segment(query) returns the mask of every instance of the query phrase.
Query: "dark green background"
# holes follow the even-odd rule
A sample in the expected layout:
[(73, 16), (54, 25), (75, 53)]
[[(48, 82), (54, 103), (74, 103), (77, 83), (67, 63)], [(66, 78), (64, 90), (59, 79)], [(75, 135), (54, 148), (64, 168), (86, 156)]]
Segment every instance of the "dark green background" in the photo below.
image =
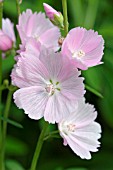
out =
[[(73, 153), (68, 147), (64, 147), (62, 143), (62, 139), (53, 139), (49, 140), (44, 144), (38, 164), (37, 170), (86, 170), (84, 169), (76, 169), (76, 167), (82, 167), (88, 170), (113, 170), (113, 0), (68, 0), (68, 7), (69, 29), (78, 26), (82, 26), (88, 29), (92, 28), (93, 29), (101, 34), (105, 40), (105, 47), (103, 60), (105, 64), (98, 66), (94, 67), (82, 72), (85, 78), (85, 83), (97, 90), (105, 97), (102, 99), (88, 91), (86, 95), (87, 101), (95, 105), (95, 106), (98, 111), (98, 116), (97, 121), (101, 124), (102, 128), (101, 148), (100, 148), (98, 153), (92, 153), (92, 159), (88, 161), (86, 160), (82, 160)], [(18, 110), (16, 106), (12, 102), (10, 113), (10, 118), (22, 124), (24, 129), (17, 128), (9, 124), (8, 127), (8, 132), (6, 152), (6, 164), (9, 169), (7, 170), (22, 170), (22, 166), (23, 166), (25, 170), (28, 170), (38, 137), (43, 121), (36, 121), (32, 120), (27, 117), (22, 110)], [(43, 11), (43, 1), (51, 5), (57, 10), (62, 12), (62, 7), (61, 0), (23, 0), (21, 7), (21, 11), (30, 8), (34, 11)], [(9, 17), (16, 25), (17, 21), (17, 13), (15, 0), (4, 0), (4, 18)], [(11, 56), (3, 61), (3, 69), (4, 77), (9, 79), (9, 75), (14, 63), (13, 57)], [(7, 91), (4, 91), (4, 105), (5, 102)], [(14, 160), (18, 161), (21, 165), (18, 165)], [(54, 129), (54, 125), (50, 127)]]

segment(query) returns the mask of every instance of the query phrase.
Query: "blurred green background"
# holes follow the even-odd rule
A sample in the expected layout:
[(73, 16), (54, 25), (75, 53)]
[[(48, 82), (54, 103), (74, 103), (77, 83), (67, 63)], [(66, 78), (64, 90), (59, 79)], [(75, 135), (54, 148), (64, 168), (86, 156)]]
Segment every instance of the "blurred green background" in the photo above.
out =
[[(68, 4), (69, 29), (77, 26), (81, 26), (89, 29), (93, 29), (103, 36), (105, 40), (105, 47), (103, 60), (105, 64), (91, 68), (86, 71), (82, 72), (85, 78), (85, 83), (97, 90), (104, 96), (104, 98), (100, 98), (88, 91), (85, 97), (86, 97), (87, 101), (95, 105), (98, 112), (98, 116), (97, 121), (101, 124), (102, 128), (102, 138), (100, 139), (101, 143), (102, 143), (98, 153), (92, 153), (92, 159), (88, 161), (86, 160), (82, 160), (73, 153), (68, 147), (64, 147), (62, 143), (62, 139), (53, 139), (49, 140), (44, 144), (39, 161), (37, 169), (40, 170), (113, 170), (113, 0), (67, 0)], [(24, 129), (20, 129), (9, 124), (8, 127), (8, 133), (6, 151), (6, 165), (8, 168), (8, 170), (23, 170), (22, 166), (26, 170), (29, 168), (40, 130), (43, 121), (35, 121), (30, 119), (20, 110), (12, 103), (10, 111), (10, 118), (22, 124)], [(44, 0), (23, 0), (21, 7), (21, 11), (31, 8), (34, 11), (44, 11), (43, 6), (43, 1), (51, 5), (57, 10), (62, 12), (62, 7), (61, 0)], [(16, 25), (17, 19), (16, 0), (4, 0), (4, 18), (9, 17)], [(4, 77), (9, 79), (9, 75), (14, 63), (13, 57), (11, 56), (3, 61), (3, 73)], [(5, 102), (7, 91), (4, 91), (4, 105)], [(51, 128), (55, 128), (52, 125)]]

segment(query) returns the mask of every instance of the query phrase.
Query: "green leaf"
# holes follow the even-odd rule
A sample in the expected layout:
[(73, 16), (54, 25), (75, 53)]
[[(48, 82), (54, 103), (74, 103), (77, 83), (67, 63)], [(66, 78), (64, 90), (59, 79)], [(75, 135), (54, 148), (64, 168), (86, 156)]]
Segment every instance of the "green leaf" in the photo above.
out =
[[(82, 26), (83, 25), (84, 15), (84, 11), (85, 13), (83, 6), (82, 0), (70, 0), (69, 3), (69, 4), (71, 11), (70, 12), (72, 13), (72, 17), (74, 24), (75, 25)], [(75, 9), (76, 6), (76, 11)]]
[(19, 123), (14, 121), (7, 118), (5, 118), (1, 116), (0, 115), (0, 119), (7, 122), (8, 123), (14, 126), (19, 128), (23, 128), (23, 126)]
[(103, 98), (102, 94), (93, 88), (87, 85), (85, 85), (85, 88), (96, 95), (97, 96), (101, 98)]
[(109, 126), (113, 128), (113, 59), (112, 61), (113, 55), (113, 51), (109, 50), (107, 50), (107, 55), (105, 56), (106, 58), (105, 57), (104, 72), (104, 77), (102, 81), (103, 86), (102, 87), (104, 96), (105, 96), (103, 100), (99, 101), (99, 106), (101, 109), (100, 111), (104, 119), (108, 124)]
[(105, 65), (101, 65), (94, 67), (87, 69), (89, 70), (83, 71), (82, 70), (82, 74), (85, 78), (85, 84), (87, 84), (92, 88), (97, 90), (95, 91), (99, 91), (100, 93), (103, 92), (102, 89), (102, 81), (104, 78), (103, 70), (104, 66)]
[(94, 27), (96, 17), (99, 4), (99, 0), (88, 0), (88, 6), (86, 11), (86, 15), (84, 23), (84, 27), (88, 29), (90, 29)]
[(11, 136), (7, 136), (6, 145), (6, 153), (9, 155), (18, 156), (22, 156), (27, 154), (28, 152), (28, 146), (26, 145), (27, 144), (22, 141), (16, 138)]
[(6, 162), (5, 162), (7, 170), (25, 170), (21, 165), (20, 163), (14, 160), (6, 160)]
[(68, 170), (88, 170), (85, 168), (67, 168), (69, 169), (65, 169)]

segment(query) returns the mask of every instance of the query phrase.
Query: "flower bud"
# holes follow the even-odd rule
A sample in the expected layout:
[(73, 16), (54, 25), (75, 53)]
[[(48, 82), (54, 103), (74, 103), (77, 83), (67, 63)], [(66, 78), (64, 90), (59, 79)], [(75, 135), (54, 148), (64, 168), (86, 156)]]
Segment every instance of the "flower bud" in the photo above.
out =
[(5, 34), (1, 31), (0, 32), (0, 50), (5, 51), (6, 51), (12, 48), (13, 42), (9, 36)]
[(44, 8), (47, 16), (53, 24), (57, 26), (62, 29), (64, 28), (63, 21), (63, 17), (61, 13), (57, 11), (47, 4), (45, 3), (43, 3)]
[(4, 51), (5, 53), (8, 49), (9, 51), (13, 46), (14, 45), (15, 45), (16, 40), (15, 36), (13, 23), (7, 18), (6, 19), (2, 19), (2, 29), (0, 29), (0, 50)]

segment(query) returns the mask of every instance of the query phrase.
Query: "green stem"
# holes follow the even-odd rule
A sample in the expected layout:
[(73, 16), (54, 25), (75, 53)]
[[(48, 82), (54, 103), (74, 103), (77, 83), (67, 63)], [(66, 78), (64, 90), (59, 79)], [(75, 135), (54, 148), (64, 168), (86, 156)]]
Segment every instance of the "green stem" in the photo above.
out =
[[(21, 14), (20, 7), (19, 0), (16, 0), (16, 5), (18, 17), (19, 19), (20, 12)], [(17, 34), (17, 38), (16, 41), (17, 39), (16, 44), (16, 49), (20, 48), (19, 47), (20, 42), (20, 38), (19, 34)]]
[(54, 137), (54, 135), (59, 134), (59, 130), (58, 130), (51, 132), (46, 135), (44, 139), (44, 141), (50, 138)]
[(16, 4), (18, 17), (19, 17), (20, 13), (20, 7), (19, 0), (16, 0)]
[(35, 152), (33, 158), (31, 165), (31, 169), (29, 170), (36, 170), (36, 167), (40, 153), (44, 140), (45, 135), (47, 128), (49, 124), (46, 122), (45, 122), (43, 126), (43, 128), (38, 140), (38, 141)]
[[(3, 166), (2, 152), (2, 122), (0, 119), (0, 170), (3, 170), (4, 166), (3, 168), (4, 164)], [(2, 84), (2, 51), (0, 51), (0, 87)], [(2, 22), (3, 8), (3, 2), (0, 2), (0, 30), (2, 27)], [(2, 90), (0, 90), (0, 106), (2, 105)], [(2, 116), (2, 112), (0, 107), (0, 115), (1, 116)]]
[(64, 27), (65, 37), (67, 35), (68, 31), (68, 22), (67, 9), (67, 0), (62, 0), (62, 5), (63, 11), (64, 23)]
[[(5, 153), (5, 143), (6, 139), (7, 127), (7, 121), (3, 121), (3, 125), (2, 140), (2, 145), (1, 154), (2, 166), (0, 170), (4, 170), (4, 166), (5, 158), (4, 159)], [(6, 102), (6, 105), (4, 113), (4, 118), (7, 119), (8, 117), (9, 112), (11, 104), (12, 97), (13, 91), (9, 91), (8, 94)]]
[[(0, 51), (0, 87), (2, 84), (2, 51)], [(0, 29), (2, 29), (2, 21), (3, 7), (3, 2), (0, 2)], [(2, 90), (0, 90), (0, 106), (1, 104), (2, 94)], [(0, 113), (1, 115), (1, 111), (0, 109)]]

